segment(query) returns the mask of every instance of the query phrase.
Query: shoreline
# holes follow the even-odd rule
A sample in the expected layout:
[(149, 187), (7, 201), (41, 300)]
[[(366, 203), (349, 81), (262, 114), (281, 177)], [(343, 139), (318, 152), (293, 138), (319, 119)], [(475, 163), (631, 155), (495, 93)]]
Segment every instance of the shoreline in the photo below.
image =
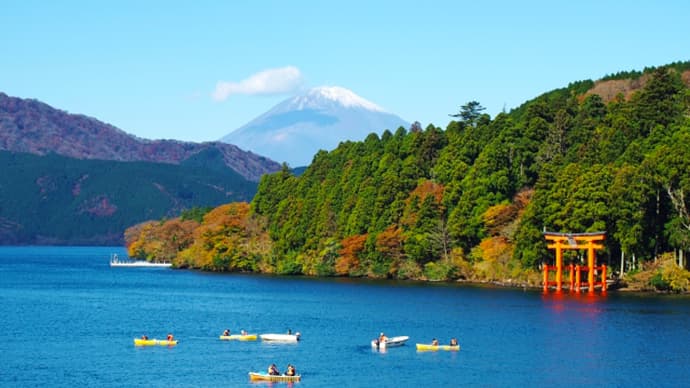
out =
[[(461, 279), (447, 280), (398, 279), (341, 276), (291, 275), (285, 275), (269, 273), (246, 271), (208, 271), (197, 268), (185, 267), (174, 267), (173, 265), (172, 269), (177, 270), (184, 270), (195, 271), (203, 273), (211, 273), (220, 275), (227, 274), (236, 274), (257, 276), (278, 277), (289, 277), (311, 279), (316, 280), (335, 279), (352, 280), (373, 281), (371, 282), (385, 281), (405, 282), (423, 284), (458, 284), (470, 286), (477, 286), (543, 292), (543, 285), (533, 285), (523, 282), (491, 280), (486, 281)], [(690, 291), (676, 293), (671, 291), (650, 290), (630, 288), (625, 282), (618, 281), (607, 288), (607, 293), (635, 294), (650, 295), (662, 295), (677, 296), (690, 295)], [(589, 291), (572, 292), (567, 288), (563, 287), (562, 294), (583, 295), (588, 295)], [(594, 295), (601, 295), (600, 289), (596, 289)], [(549, 289), (549, 294), (555, 294), (555, 290)]]
[[(633, 288), (628, 286), (624, 283), (616, 283), (616, 285), (608, 286), (606, 293), (638, 294), (659, 295), (674, 295), (679, 296), (686, 295), (690, 295), (690, 291), (680, 292), (653, 290)], [(471, 285), (479, 285), (490, 286), (500, 288), (506, 288), (519, 289), (543, 292), (543, 286), (538, 286), (530, 285), (526, 283), (518, 283), (506, 281), (479, 281), (457, 280), (454, 282)], [(577, 292), (573, 292), (568, 288), (563, 287), (561, 294), (584, 295), (590, 294), (587, 290)], [(552, 294), (556, 293), (554, 289), (550, 288), (548, 294)], [(593, 294), (601, 294), (601, 290), (597, 289)]]

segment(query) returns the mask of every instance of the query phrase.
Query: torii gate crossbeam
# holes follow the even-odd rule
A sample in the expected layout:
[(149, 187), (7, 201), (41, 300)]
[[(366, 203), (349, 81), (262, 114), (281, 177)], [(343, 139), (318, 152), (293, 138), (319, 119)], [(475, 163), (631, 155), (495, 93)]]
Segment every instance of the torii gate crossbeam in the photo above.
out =
[[(547, 247), (555, 250), (556, 259), (555, 268), (551, 268), (546, 263), (544, 266), (544, 291), (548, 290), (549, 284), (553, 283), (548, 281), (548, 274), (550, 270), (555, 270), (556, 274), (556, 282), (555, 280), (556, 291), (562, 291), (563, 258), (562, 250), (587, 250), (587, 255), (588, 259), (587, 264), (588, 277), (587, 282), (589, 292), (593, 292), (594, 288), (597, 283), (601, 284), (602, 292), (606, 292), (606, 266), (595, 267), (595, 250), (605, 248), (599, 242), (603, 241), (605, 237), (605, 232), (583, 233), (566, 233), (544, 232), (545, 239), (550, 242)], [(578, 279), (575, 285), (575, 291), (579, 292), (580, 286), (580, 272), (583, 268), (579, 265), (575, 267)], [(601, 269), (602, 273), (601, 282), (595, 282), (594, 273), (596, 269)], [(571, 288), (573, 284), (572, 273), (573, 268), (572, 265), (570, 269), (571, 283)]]

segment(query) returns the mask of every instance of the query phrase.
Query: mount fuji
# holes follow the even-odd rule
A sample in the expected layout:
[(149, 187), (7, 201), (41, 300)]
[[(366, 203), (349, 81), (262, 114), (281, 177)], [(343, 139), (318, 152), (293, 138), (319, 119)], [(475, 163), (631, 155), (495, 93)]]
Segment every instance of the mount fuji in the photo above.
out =
[(393, 133), (399, 126), (409, 127), (409, 123), (396, 115), (385, 111), (377, 105), (342, 87), (317, 87), (282, 102), (260, 116), (223, 137), (221, 141), (233, 144), (241, 148), (280, 162), (286, 162), (292, 167), (305, 166), (311, 163), (313, 156), (320, 150), (333, 150), (342, 141), (351, 140), (356, 141), (363, 140), (371, 133), (382, 134), (387, 128)]

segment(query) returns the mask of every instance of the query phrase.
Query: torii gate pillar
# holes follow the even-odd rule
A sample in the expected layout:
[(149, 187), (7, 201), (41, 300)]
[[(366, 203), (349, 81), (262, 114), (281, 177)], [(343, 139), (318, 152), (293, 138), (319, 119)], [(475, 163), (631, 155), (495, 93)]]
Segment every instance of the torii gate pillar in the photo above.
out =
[[(596, 267), (595, 250), (604, 248), (604, 246), (598, 243), (603, 240), (605, 236), (605, 232), (584, 233), (566, 233), (544, 232), (545, 239), (553, 243), (547, 245), (548, 249), (555, 249), (555, 268), (544, 264), (544, 291), (548, 290), (548, 286), (554, 283), (557, 292), (562, 291), (563, 251), (565, 249), (576, 250), (587, 249), (587, 284), (589, 293), (593, 293), (596, 285), (601, 285), (602, 292), (606, 292), (606, 266)], [(581, 287), (580, 278), (580, 271), (585, 269), (578, 265), (575, 266), (569, 265), (570, 273), (571, 292), (573, 289), (572, 271), (575, 270), (577, 275), (574, 288), (578, 293)], [(549, 282), (548, 277), (548, 271), (555, 270), (556, 274), (556, 278), (555, 282)], [(596, 282), (594, 274), (596, 269), (601, 269), (601, 282)]]

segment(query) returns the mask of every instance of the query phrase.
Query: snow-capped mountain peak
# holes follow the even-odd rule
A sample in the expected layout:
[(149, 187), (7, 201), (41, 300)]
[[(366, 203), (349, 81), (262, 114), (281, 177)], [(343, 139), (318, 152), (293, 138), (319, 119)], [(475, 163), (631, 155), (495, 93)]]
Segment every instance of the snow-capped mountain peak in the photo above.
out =
[(378, 112), (385, 112), (385, 110), (372, 102), (357, 95), (352, 91), (348, 89), (342, 88), (339, 86), (323, 86), (309, 90), (307, 94), (308, 97), (315, 98), (324, 98), (339, 103), (344, 106), (350, 108), (362, 108)]
[(396, 115), (386, 112), (379, 106), (342, 87), (323, 86), (311, 89), (297, 96), (284, 100), (265, 113), (225, 136), (221, 140), (280, 162), (287, 161), (292, 167), (308, 165), (318, 150), (331, 150), (338, 146), (339, 142), (347, 140), (363, 140), (371, 133), (381, 133), (386, 129), (394, 131), (399, 127), (409, 127), (408, 123)]
[(298, 109), (312, 108), (317, 104), (322, 105), (324, 101), (328, 101), (339, 104), (347, 108), (361, 108), (373, 111), (382, 112), (386, 112), (383, 108), (359, 96), (350, 90), (342, 87), (334, 86), (323, 86), (310, 89), (304, 94), (293, 98), (294, 106)]

